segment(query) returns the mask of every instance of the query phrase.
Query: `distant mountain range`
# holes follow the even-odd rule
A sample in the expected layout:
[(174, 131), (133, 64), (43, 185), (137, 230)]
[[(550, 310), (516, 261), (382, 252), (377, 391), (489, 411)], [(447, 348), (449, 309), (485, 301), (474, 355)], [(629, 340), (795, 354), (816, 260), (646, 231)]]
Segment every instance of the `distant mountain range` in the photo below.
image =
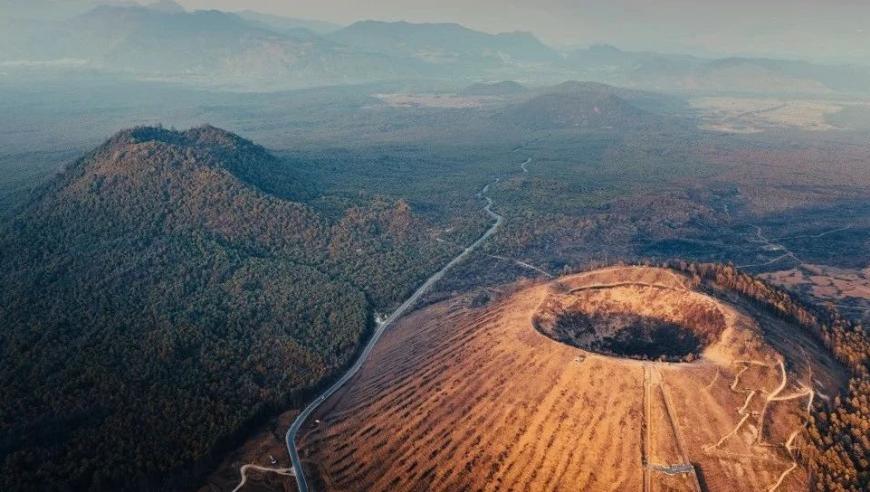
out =
[(80, 1), (69, 2), (4, 0), (18, 16), (0, 20), (0, 65), (9, 66), (54, 60), (78, 60), (89, 68), (206, 85), (265, 90), (382, 81), (423, 79), (467, 82), (511, 79), (546, 85), (569, 79), (585, 79), (623, 86), (671, 92), (753, 94), (795, 93), (820, 95), (841, 92), (870, 92), (870, 68), (853, 66), (823, 66), (806, 62), (747, 58), (711, 59), (646, 52), (627, 52), (605, 45), (565, 52), (549, 47), (527, 32), (488, 34), (450, 23), (422, 24), (403, 22), (361, 21), (345, 27), (325, 22), (280, 17), (249, 11), (230, 13), (213, 10), (189, 12), (171, 0), (162, 0), (148, 7), (117, 2), (86, 9), (96, 2)]
[(554, 62), (560, 59), (559, 53), (542, 43), (530, 33), (504, 33), (493, 35), (472, 30), (457, 24), (415, 24), (404, 22), (361, 21), (331, 34), (331, 39), (362, 50), (402, 57), (408, 57), (436, 64), (481, 65), (485, 68), (505, 64), (542, 63)]
[(248, 10), (235, 13), (240, 17), (251, 22), (276, 31), (281, 32), (291, 31), (299, 29), (305, 29), (318, 34), (326, 34), (337, 31), (343, 27), (341, 25), (323, 21), (291, 18), (266, 14)]
[(574, 51), (566, 57), (566, 62), (587, 77), (613, 84), (632, 86), (665, 91), (700, 91), (742, 93), (809, 93), (820, 94), (838, 92), (867, 92), (870, 88), (870, 68), (857, 66), (835, 66), (819, 65), (801, 61), (777, 60), (758, 58), (729, 58), (712, 60), (683, 55), (672, 55), (649, 52), (627, 52), (604, 44)]
[(6, 57), (14, 59), (84, 59), (91, 66), (104, 70), (214, 85), (273, 88), (349, 83), (420, 76), (416, 64), (396, 61), (383, 54), (357, 51), (324, 38), (305, 28), (274, 30), (259, 20), (251, 21), (238, 15), (217, 11), (180, 12), (141, 7), (101, 6), (60, 23), (26, 25), (21, 36), (10, 35)]

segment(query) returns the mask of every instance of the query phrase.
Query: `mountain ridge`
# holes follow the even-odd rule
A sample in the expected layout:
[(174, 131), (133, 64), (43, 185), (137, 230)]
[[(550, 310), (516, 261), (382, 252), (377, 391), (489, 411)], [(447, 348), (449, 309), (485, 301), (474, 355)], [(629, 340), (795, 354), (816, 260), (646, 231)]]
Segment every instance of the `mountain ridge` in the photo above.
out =
[[(5, 389), (0, 411), (12, 424), (0, 427), (0, 489), (49, 489), (71, 484), (75, 489), (158, 488), (180, 478), (174, 472), (208, 467), (251, 426), (347, 364), (371, 325), (372, 309), (385, 310), (441, 260), (442, 251), (429, 245), (426, 229), (406, 202), (377, 201), (355, 205), (331, 220), (303, 201), (292, 201), (300, 184), (292, 163), (282, 162), (251, 141), (209, 125), (181, 132), (151, 126), (120, 131), (43, 186), (0, 232), (0, 385)], [(283, 165), (286, 179), (272, 179)]]
[(503, 59), (500, 55), (506, 56), (512, 61), (520, 62), (539, 61), (551, 61), (558, 58), (556, 51), (541, 43), (533, 34), (526, 32), (518, 32), (491, 34), (473, 30), (456, 23), (413, 23), (405, 21), (391, 22), (370, 20), (356, 22), (340, 30), (330, 34), (330, 38), (355, 47), (397, 55), (409, 56), (435, 62), (474, 60), (479, 61), (488, 60), (492, 62)]
[(26, 65), (55, 60), (78, 60), (89, 69), (212, 87), (266, 91), (305, 87), (408, 80), (429, 81), (450, 79), (467, 83), (483, 80), (516, 79), (528, 84), (549, 85), (561, 80), (582, 78), (617, 85), (669, 92), (751, 94), (781, 93), (784, 87), (798, 94), (866, 93), (870, 84), (870, 67), (815, 64), (801, 61), (738, 57), (709, 59), (686, 55), (624, 50), (608, 45), (594, 45), (585, 49), (559, 50), (545, 44), (529, 31), (518, 31), (489, 34), (454, 23), (422, 23), (364, 20), (345, 26), (244, 11), (236, 13), (213, 10), (186, 11), (168, 3), (151, 6), (120, 4), (104, 5), (80, 12), (89, 2), (78, 2), (75, 16), (48, 21), (0, 19), (0, 43), (6, 44), (0, 62)]

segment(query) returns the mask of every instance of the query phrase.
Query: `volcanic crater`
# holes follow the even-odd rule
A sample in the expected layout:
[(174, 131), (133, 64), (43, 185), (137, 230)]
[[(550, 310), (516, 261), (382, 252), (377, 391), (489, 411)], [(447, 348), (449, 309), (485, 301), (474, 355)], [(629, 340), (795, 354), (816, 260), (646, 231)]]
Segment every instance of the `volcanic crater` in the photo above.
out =
[(482, 306), (471, 293), (436, 303), (413, 312), (384, 334), (367, 362), (350, 383), (326, 401), (302, 433), (303, 462), (320, 490), (665, 490), (680, 491), (727, 490), (736, 492), (802, 490), (808, 488), (809, 476), (794, 455), (804, 441), (807, 413), (815, 398), (833, 398), (847, 383), (843, 367), (803, 328), (720, 284), (675, 269), (619, 266), (570, 275), (545, 282), (523, 282), (502, 286), (493, 300)]
[(636, 359), (675, 362), (689, 362), (699, 358), (706, 347), (718, 341), (726, 327), (725, 317), (715, 300), (703, 294), (675, 286), (638, 281), (624, 281), (616, 283), (582, 285), (571, 288), (562, 284), (555, 284), (552, 295), (539, 308), (533, 319), (534, 326), (543, 334), (558, 341), (599, 354)]

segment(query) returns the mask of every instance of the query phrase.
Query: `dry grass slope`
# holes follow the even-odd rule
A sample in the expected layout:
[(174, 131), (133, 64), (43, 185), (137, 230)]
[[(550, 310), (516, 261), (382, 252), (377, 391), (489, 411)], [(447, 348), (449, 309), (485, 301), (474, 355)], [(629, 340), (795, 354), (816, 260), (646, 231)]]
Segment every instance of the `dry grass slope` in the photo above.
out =
[[(806, 474), (794, 466), (785, 444), (790, 438), (797, 444), (812, 388), (838, 389), (843, 376), (810, 340), (797, 337), (785, 345), (775, 338), (778, 331), (789, 328), (780, 321), (763, 318), (747, 306), (731, 304), (692, 290), (691, 280), (668, 270), (625, 266), (566, 277), (554, 283), (519, 286), (484, 308), (473, 308), (462, 298), (442, 302), (414, 313), (385, 335), (369, 362), (351, 384), (328, 401), (303, 435), (302, 449), (313, 476), (320, 476), (322, 489), (335, 490), (723, 490), (795, 490), (806, 488)], [(580, 300), (591, 285), (601, 296), (604, 285), (613, 285), (608, 302), (623, 302), (627, 307), (656, 306), (656, 297), (678, 291), (716, 305), (726, 319), (726, 328), (692, 363), (672, 363), (626, 359), (592, 353), (548, 338), (533, 328), (532, 319), (553, 298), (575, 289)], [(662, 284), (668, 289), (651, 288), (640, 284)]]

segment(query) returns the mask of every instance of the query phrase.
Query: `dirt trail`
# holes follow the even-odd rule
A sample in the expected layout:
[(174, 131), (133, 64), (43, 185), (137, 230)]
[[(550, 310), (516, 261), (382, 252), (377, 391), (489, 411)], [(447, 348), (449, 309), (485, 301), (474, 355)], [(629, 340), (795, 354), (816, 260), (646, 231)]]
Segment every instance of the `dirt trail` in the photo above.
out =
[(779, 261), (785, 258), (792, 258), (800, 266), (805, 263), (791, 251), (782, 244), (772, 242), (772, 241), (765, 237), (760, 226), (754, 226), (756, 230), (756, 234), (757, 242), (761, 243), (771, 251), (784, 251), (782, 255), (765, 262), (753, 264), (739, 265), (736, 268), (750, 268), (770, 265)]
[[(643, 471), (643, 491), (648, 492), (652, 491), (651, 480), (652, 482), (651, 471), (657, 471), (668, 475), (691, 474), (694, 488), (697, 492), (702, 490), (694, 467), (689, 460), (676, 418), (675, 411), (664, 383), (664, 377), (660, 370), (654, 364), (646, 363), (643, 366), (643, 385), (644, 389), (643, 402), (643, 457), (642, 461)], [(665, 406), (666, 416), (671, 428), (671, 432), (674, 437), (678, 452), (682, 462), (675, 464), (658, 464), (652, 462), (652, 452), (653, 426), (652, 407), (651, 403), (653, 386), (658, 388)]]
[(664, 467), (665, 473), (672, 474), (687, 473), (691, 475), (693, 486), (696, 492), (701, 492), (701, 488), (697, 473), (689, 458), (678, 422), (675, 410), (661, 372), (658, 368), (654, 366), (654, 370), (658, 375), (657, 382), (663, 398), (667, 414), (667, 418), (671, 425), (672, 431), (675, 438), (677, 447), (683, 462), (676, 465), (671, 465)]
[(793, 441), (802, 430), (803, 428), (796, 430), (790, 435), (785, 444), (786, 449), (793, 461), (793, 463), (785, 470), (782, 473), (774, 483), (768, 487), (767, 492), (774, 492), (784, 481), (791, 472), (797, 468), (798, 464), (797, 460), (793, 453)]
[(667, 290), (685, 290), (684, 288), (680, 288), (673, 286), (658, 284), (643, 282), (637, 282), (628, 281), (622, 282), (600, 284), (592, 284), (574, 288), (567, 292), (570, 294), (586, 290), (600, 290), (632, 286), (653, 288)]
[(244, 487), (248, 479), (247, 472), (250, 470), (255, 470), (263, 472), (275, 473), (284, 476), (296, 476), (292, 468), (277, 468), (265, 467), (254, 464), (247, 464), (242, 466), (240, 470), (241, 480), (239, 484), (234, 488), (232, 492), (238, 492)]
[(792, 236), (787, 236), (779, 238), (775, 238), (776, 241), (804, 238), (819, 238), (835, 233), (840, 232), (851, 229), (852, 225), (851, 224), (839, 228), (830, 230), (815, 234), (804, 234)]
[(711, 382), (706, 385), (705, 388), (707, 390), (711, 389), (715, 384), (717, 382), (720, 375), (720, 370), (717, 366), (715, 374)]
[(738, 414), (743, 415), (744, 415), (748, 406), (751, 402), (752, 399), (756, 393), (757, 390), (754, 390), (754, 389), (749, 392), (745, 401), (744, 402), (743, 406), (738, 409)]
[(741, 370), (736, 373), (734, 379), (729, 387), (732, 391), (737, 392), (738, 392), (737, 387), (738, 382), (739, 384), (739, 379), (742, 374), (749, 369), (749, 366), (744, 366)]
[[(757, 413), (758, 421), (753, 446), (772, 447), (779, 445), (764, 442), (764, 425), (769, 406), (773, 402), (779, 402), (808, 397), (808, 402), (804, 410), (809, 415), (815, 394), (814, 390), (799, 382), (798, 384), (805, 389), (796, 393), (780, 396), (788, 385), (788, 377), (784, 360), (780, 358), (777, 362), (780, 371), (780, 381), (777, 387), (767, 394), (761, 411)], [(715, 444), (703, 446), (704, 452), (709, 452), (719, 447), (728, 439), (736, 435), (739, 430), (755, 413), (748, 410), (750, 404), (754, 396), (765, 391), (761, 389), (747, 389), (741, 390), (737, 388), (741, 375), (753, 365), (771, 367), (762, 361), (750, 360), (739, 360), (733, 362), (744, 365), (735, 375), (734, 380), (728, 387), (735, 393), (747, 393), (747, 397), (741, 407), (737, 409), (737, 413), (742, 416), (736, 426), (728, 433), (724, 435)], [(806, 426), (806, 420), (801, 426), (793, 431), (784, 443), (785, 449), (791, 459), (789, 466), (782, 472), (774, 483), (767, 487), (767, 492), (773, 492), (779, 488), (785, 480), (798, 466), (797, 459), (794, 454), (793, 442)], [(755, 457), (753, 454), (747, 457)]]
[(548, 278), (553, 278), (553, 275), (546, 271), (540, 268), (525, 262), (518, 260), (502, 256), (496, 255), (488, 255), (489, 257), (500, 260), (512, 262), (524, 268), (528, 269), (533, 270), (543, 275)]
[(527, 160), (522, 163), (521, 164), (520, 166), (522, 170), (524, 173), (528, 173), (529, 172), (527, 166), (529, 164), (533, 161), (531, 160), (533, 159), (529, 158)]
[(827, 235), (851, 229), (852, 224), (815, 234), (806, 234), (769, 239), (764, 235), (760, 226), (754, 226), (756, 230), (756, 242), (760, 243), (770, 251), (782, 251), (783, 254), (765, 262), (741, 265), (736, 268), (750, 268), (770, 265), (778, 262), (786, 258), (791, 258), (797, 263), (797, 267), (801, 267), (805, 265), (804, 261), (797, 257), (795, 253), (779, 242), (773, 241), (779, 241), (803, 238), (821, 238)]
[(759, 444), (764, 444), (763, 439), (763, 435), (764, 419), (769, 405), (771, 401), (775, 401), (775, 399), (786, 387), (788, 380), (783, 360), (779, 359), (779, 365), (781, 372), (781, 382), (767, 397), (760, 413), (758, 429), (756, 437), (756, 442)]
[(779, 110), (787, 107), (790, 105), (787, 103), (782, 103), (772, 106), (758, 109), (739, 113), (733, 116), (733, 118), (737, 119), (749, 116), (752, 116), (762, 114)]
[(652, 421), (651, 414), (651, 401), (650, 392), (651, 378), (649, 365), (645, 364), (643, 368), (644, 382), (644, 395), (643, 446), (643, 457), (642, 461), (643, 469), (643, 488), (644, 492), (651, 492), (651, 484), (650, 469)]
[(718, 442), (712, 445), (705, 446), (703, 450), (708, 451), (717, 448), (723, 444), (726, 440), (734, 435), (738, 432), (740, 428), (746, 421), (750, 416), (750, 414), (744, 414), (741, 419), (731, 431), (720, 438)]
[[(752, 365), (767, 367), (770, 366), (762, 361), (752, 360), (735, 360), (734, 364), (743, 364), (743, 367), (737, 371), (732, 382), (729, 386), (730, 390), (735, 393), (747, 395), (742, 406), (737, 409), (737, 413), (741, 418), (732, 430), (724, 435), (715, 444), (708, 444), (702, 447), (705, 452), (709, 452), (718, 448), (727, 441), (730, 437), (734, 436), (753, 414), (753, 413), (747, 410), (752, 400), (757, 393), (761, 391), (756, 389), (738, 389), (738, 385), (741, 377)], [(756, 440), (760, 434), (761, 429), (759, 428)], [(763, 412), (759, 419), (763, 422)], [(764, 405), (767, 406), (767, 399)], [(774, 390), (774, 396), (777, 390)]]

